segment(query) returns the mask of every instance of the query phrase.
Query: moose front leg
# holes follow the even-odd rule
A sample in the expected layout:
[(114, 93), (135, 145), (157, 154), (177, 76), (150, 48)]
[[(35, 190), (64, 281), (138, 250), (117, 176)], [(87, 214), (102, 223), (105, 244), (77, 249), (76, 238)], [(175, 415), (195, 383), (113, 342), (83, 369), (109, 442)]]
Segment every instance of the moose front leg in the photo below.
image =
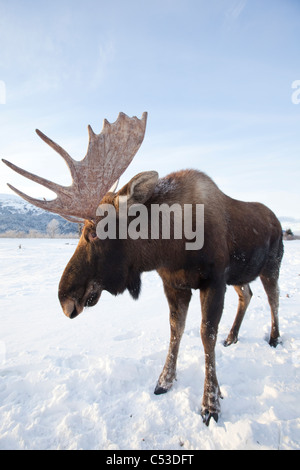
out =
[(171, 388), (176, 377), (176, 367), (177, 359), (180, 343), (184, 330), (186, 317), (191, 296), (191, 289), (178, 290), (164, 284), (164, 288), (170, 309), (170, 342), (169, 349), (165, 364), (162, 373), (161, 373), (154, 392), (156, 395), (165, 393)]
[(201, 335), (204, 348), (205, 358), (205, 377), (204, 390), (201, 413), (204, 423), (208, 426), (212, 416), (217, 423), (220, 410), (220, 406), (219, 399), (221, 396), (219, 385), (217, 380), (215, 360), (215, 347), (218, 330), (218, 326), (223, 310), (225, 290), (226, 290), (225, 284), (219, 283), (220, 284), (210, 286), (200, 291), (200, 295), (202, 312)]

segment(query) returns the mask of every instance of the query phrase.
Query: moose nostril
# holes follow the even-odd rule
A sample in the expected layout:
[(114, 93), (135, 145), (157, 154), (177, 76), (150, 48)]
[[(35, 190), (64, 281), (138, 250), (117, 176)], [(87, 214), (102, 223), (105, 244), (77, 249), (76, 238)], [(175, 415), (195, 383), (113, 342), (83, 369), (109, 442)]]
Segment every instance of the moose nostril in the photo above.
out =
[(61, 303), (64, 314), (71, 319), (75, 318), (79, 313), (76, 308), (76, 305), (74, 301), (70, 299), (64, 299)]
[(78, 313), (79, 314), (77, 310), (75, 305), (74, 304), (74, 308), (72, 312), (69, 316), (70, 319), (72, 319), (76, 317), (77, 317)]

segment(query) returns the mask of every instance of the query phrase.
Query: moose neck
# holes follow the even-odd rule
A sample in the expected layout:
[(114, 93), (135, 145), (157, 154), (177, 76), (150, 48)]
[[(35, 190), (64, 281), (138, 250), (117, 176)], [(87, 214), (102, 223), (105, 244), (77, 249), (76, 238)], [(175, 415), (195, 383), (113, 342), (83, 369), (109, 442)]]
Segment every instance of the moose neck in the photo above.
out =
[(126, 240), (127, 247), (130, 254), (130, 262), (134, 269), (140, 272), (144, 272), (166, 268), (172, 270), (180, 269), (183, 261), (184, 247), (184, 240), (171, 240), (153, 239), (149, 238), (149, 239)]

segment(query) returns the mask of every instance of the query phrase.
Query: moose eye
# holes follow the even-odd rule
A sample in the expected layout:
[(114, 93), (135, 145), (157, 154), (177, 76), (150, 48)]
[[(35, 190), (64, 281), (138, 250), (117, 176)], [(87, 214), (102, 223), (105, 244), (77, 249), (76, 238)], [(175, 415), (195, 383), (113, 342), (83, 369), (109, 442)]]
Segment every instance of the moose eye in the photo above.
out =
[(96, 231), (91, 231), (88, 236), (88, 237), (90, 241), (96, 241), (94, 240), (98, 239), (98, 237)]

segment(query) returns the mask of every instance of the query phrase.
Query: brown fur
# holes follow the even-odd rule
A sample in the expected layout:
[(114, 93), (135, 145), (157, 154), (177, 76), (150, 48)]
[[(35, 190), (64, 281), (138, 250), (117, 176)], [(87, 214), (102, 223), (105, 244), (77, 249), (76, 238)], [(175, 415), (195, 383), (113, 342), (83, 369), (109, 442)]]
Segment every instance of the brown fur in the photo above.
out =
[(138, 298), (141, 284), (140, 276), (143, 271), (157, 270), (162, 279), (170, 310), (171, 339), (166, 362), (155, 389), (155, 394), (164, 393), (170, 389), (175, 378), (177, 357), (191, 295), (191, 289), (199, 289), (202, 313), (201, 334), (205, 355), (205, 378), (202, 411), (203, 420), (208, 425), (211, 417), (218, 420), (220, 391), (216, 375), (215, 360), (215, 347), (219, 323), (223, 309), (226, 285), (234, 285), (239, 297), (239, 304), (236, 319), (224, 345), (229, 345), (237, 341), (239, 329), (252, 294), (248, 283), (260, 276), (269, 299), (272, 316), (270, 344), (276, 347), (279, 337), (278, 314), (278, 283), (279, 269), (283, 251), (281, 226), (274, 214), (262, 204), (237, 201), (225, 195), (206, 174), (192, 170), (187, 170), (172, 174), (157, 181), (154, 172), (137, 175), (117, 193), (108, 193), (101, 203), (112, 204), (118, 209), (119, 196), (127, 196), (131, 202), (141, 202), (150, 208), (151, 204), (204, 204), (204, 247), (197, 251), (186, 251), (185, 240), (142, 239), (134, 240), (99, 240), (96, 236), (95, 223), (86, 222), (76, 251), (65, 270), (59, 286), (59, 297), (65, 314), (73, 319), (84, 307), (97, 303), (102, 291), (106, 290), (116, 295), (128, 290), (134, 298)]

